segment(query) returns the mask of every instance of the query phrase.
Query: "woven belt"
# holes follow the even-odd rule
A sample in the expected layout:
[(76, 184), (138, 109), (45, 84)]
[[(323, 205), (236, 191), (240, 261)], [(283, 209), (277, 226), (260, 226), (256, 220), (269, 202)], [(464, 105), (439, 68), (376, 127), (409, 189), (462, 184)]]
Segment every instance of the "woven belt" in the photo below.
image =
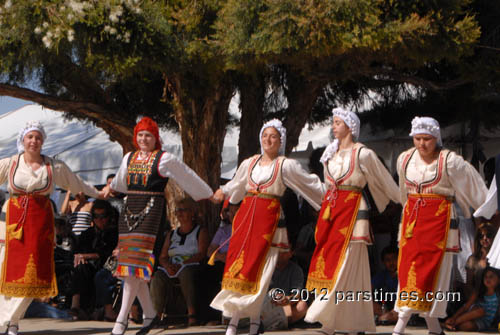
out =
[(138, 191), (130, 190), (126, 192), (128, 193), (126, 194), (132, 194), (145, 195), (149, 195), (164, 196), (164, 192), (156, 192), (142, 191)]
[(280, 199), (280, 196), (272, 195), (274, 194), (265, 193), (254, 191), (250, 191), (246, 193), (246, 196), (250, 196), (251, 197), (256, 196), (260, 198), (273, 199)]

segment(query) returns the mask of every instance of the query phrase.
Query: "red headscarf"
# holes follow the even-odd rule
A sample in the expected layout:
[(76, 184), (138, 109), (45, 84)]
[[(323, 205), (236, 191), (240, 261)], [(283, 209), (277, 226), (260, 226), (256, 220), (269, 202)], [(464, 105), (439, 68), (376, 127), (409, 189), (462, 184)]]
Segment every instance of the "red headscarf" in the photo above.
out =
[(134, 129), (134, 136), (133, 140), (135, 148), (139, 150), (139, 147), (137, 141), (137, 135), (140, 131), (144, 131), (145, 130), (151, 133), (155, 138), (155, 149), (160, 151), (161, 147), (161, 140), (159, 134), (159, 129), (157, 124), (155, 121), (148, 117), (143, 117), (137, 124)]

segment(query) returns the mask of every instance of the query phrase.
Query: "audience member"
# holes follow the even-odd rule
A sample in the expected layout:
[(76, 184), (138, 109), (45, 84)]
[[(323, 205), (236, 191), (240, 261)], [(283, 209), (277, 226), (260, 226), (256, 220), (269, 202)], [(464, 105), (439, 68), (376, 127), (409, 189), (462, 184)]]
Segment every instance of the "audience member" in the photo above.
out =
[(157, 313), (161, 315), (169, 299), (172, 299), (174, 287), (177, 281), (180, 282), (181, 289), (187, 306), (188, 314), (188, 326), (192, 326), (198, 324), (196, 311), (197, 301), (197, 294), (195, 281), (200, 269), (200, 262), (206, 257), (206, 253), (209, 242), (207, 229), (196, 223), (195, 216), (195, 202), (190, 198), (184, 198), (176, 202), (175, 212), (179, 222), (180, 226), (169, 234), (163, 245), (159, 259), (159, 266), (152, 279), (150, 289), (153, 304)]
[(90, 228), (92, 219), (91, 214), (92, 202), (89, 202), (86, 196), (81, 191), (74, 196), (74, 200), (70, 200), (71, 193), (68, 191), (62, 206), (61, 207), (61, 214), (65, 215), (69, 215), (69, 221), (71, 224), (74, 235), (78, 237), (80, 234)]
[[(82, 308), (88, 311), (92, 304), (92, 298), (95, 297), (94, 277), (99, 270), (102, 269), (106, 261), (112, 254), (117, 245), (118, 239), (118, 231), (116, 223), (110, 220), (112, 209), (110, 204), (104, 200), (96, 200), (92, 206), (91, 213), (93, 220), (93, 226), (81, 233), (74, 250), (74, 274), (72, 278), (73, 288), (73, 293), (71, 309), (75, 316), (81, 318), (85, 318), (85, 313), (82, 313)], [(111, 319), (116, 315), (106, 315)]]
[(475, 289), (465, 305), (460, 308), (454, 315), (446, 320), (445, 325), (449, 330), (470, 331), (485, 331), (492, 330), (493, 322), (497, 313), (499, 305), (499, 295), (498, 291), (500, 282), (500, 277), (499, 270), (487, 266), (482, 275), (481, 284), (478, 289)]
[(304, 282), (304, 275), (302, 269), (295, 263), (290, 260), (293, 254), (289, 248), (285, 248), (280, 251), (276, 267), (269, 286), (271, 293), (265, 299), (262, 311), (262, 323), (264, 330), (280, 330), (288, 329), (294, 323), (302, 319), (305, 315), (308, 307), (307, 302), (303, 300), (301, 294)]
[(372, 279), (372, 288), (379, 298), (380, 301), (374, 301), (373, 305), (374, 309), (374, 312), (377, 323), (382, 324), (396, 324), (399, 315), (394, 310), (394, 302), (391, 298), (395, 298), (398, 286), (397, 266), (398, 256), (398, 249), (393, 246), (388, 246), (382, 250), (381, 258), (384, 265), (384, 269), (375, 275)]

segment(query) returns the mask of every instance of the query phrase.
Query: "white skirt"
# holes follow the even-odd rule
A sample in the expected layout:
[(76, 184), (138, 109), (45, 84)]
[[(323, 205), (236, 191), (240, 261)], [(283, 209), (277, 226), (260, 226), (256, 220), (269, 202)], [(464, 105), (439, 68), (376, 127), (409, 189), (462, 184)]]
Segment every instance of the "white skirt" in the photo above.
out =
[[(318, 294), (316, 299), (309, 308), (304, 321), (311, 322), (320, 322), (324, 328), (337, 331), (358, 332), (375, 332), (376, 330), (374, 319), (373, 305), (371, 299), (358, 299), (356, 292), (367, 292), (371, 295), (370, 269), (366, 242), (351, 242), (346, 251), (345, 261), (340, 270), (337, 282), (333, 290), (321, 299), (321, 294)], [(352, 299), (348, 297), (353, 297), (353, 293), (356, 298)]]
[[(397, 307), (397, 300), (394, 308), (396, 312), (398, 312), (399, 316), (402, 317), (410, 316), (417, 313), (422, 317), (443, 318), (447, 316), (446, 311), (448, 299), (442, 299), (438, 300), (434, 300), (431, 307), (430, 311), (424, 312), (410, 308), (405, 306), (401, 308)], [(435, 292), (441, 292), (445, 294), (445, 295), (449, 292), (450, 286), (451, 271), (453, 263), (453, 257), (454, 253), (446, 252), (444, 256), (439, 270), (438, 281), (436, 287)], [(398, 289), (397, 296), (399, 300), (400, 289), (398, 284)]]
[[(24, 315), (27, 309), (31, 303), (33, 299), (32, 298), (28, 298), (8, 297), (0, 294), (0, 326), (6, 326), (10, 322), (16, 324)], [(2, 243), (0, 243), (0, 269), (3, 269), (3, 263), (5, 255), (5, 245)], [(5, 222), (1, 221), (0, 224), (0, 240), (5, 240), (5, 231), (6, 227)]]
[[(252, 295), (243, 295), (243, 294), (224, 289), (219, 292), (210, 305), (213, 308), (222, 311), (224, 316), (230, 318), (235, 314), (241, 317), (256, 317), (260, 316), (262, 305), (267, 294), (269, 286), (277, 261), (280, 248), (271, 247), (266, 255), (265, 262), (259, 285), (259, 289), (257, 293)], [(286, 228), (277, 228), (272, 241), (273, 244), (284, 243), (288, 243)]]
[(491, 247), (487, 255), (487, 259), (489, 263), (490, 266), (495, 268), (500, 269), (500, 233), (497, 233), (495, 237)]

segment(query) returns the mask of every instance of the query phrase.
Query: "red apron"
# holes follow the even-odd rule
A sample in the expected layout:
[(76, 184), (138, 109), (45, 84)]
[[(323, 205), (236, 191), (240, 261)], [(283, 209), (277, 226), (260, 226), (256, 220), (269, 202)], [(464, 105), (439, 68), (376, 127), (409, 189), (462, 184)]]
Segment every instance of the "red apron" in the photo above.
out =
[(434, 292), (439, 273), (440, 266), (445, 252), (447, 239), (450, 223), (452, 202), (445, 196), (434, 194), (410, 194), (404, 209), (403, 214), (398, 265), (398, 275), (401, 298), (403, 294), (411, 298), (398, 299), (398, 307), (407, 307), (421, 311), (430, 311), (433, 302), (425, 296), (427, 292)]

